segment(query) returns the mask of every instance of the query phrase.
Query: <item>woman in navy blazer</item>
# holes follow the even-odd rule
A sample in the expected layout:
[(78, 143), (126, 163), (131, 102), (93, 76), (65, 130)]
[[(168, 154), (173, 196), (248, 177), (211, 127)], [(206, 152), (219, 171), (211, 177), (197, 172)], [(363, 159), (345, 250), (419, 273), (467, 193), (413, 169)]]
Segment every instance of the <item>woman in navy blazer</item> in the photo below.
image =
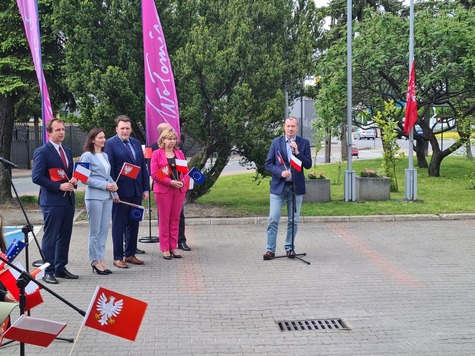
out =
[(103, 152), (106, 140), (105, 134), (102, 128), (93, 128), (88, 134), (84, 148), (85, 151), (79, 160), (82, 162), (88, 162), (91, 173), (86, 182), (87, 186), (85, 196), (85, 203), (87, 211), (89, 223), (89, 230), (88, 253), (91, 263), (92, 271), (100, 275), (106, 275), (112, 273), (106, 266), (104, 261), (105, 257), (105, 248), (112, 211), (113, 200), (111, 195), (118, 189), (116, 184), (110, 175), (111, 167), (107, 154)]
[(158, 208), (160, 239), (160, 249), (165, 259), (181, 258), (177, 251), (180, 215), (183, 205), (189, 181), (189, 176), (177, 170), (176, 160), (186, 160), (183, 152), (177, 148), (177, 133), (171, 130), (164, 130), (158, 141), (159, 149), (153, 152), (151, 163), (151, 175), (154, 182), (154, 192), (156, 204)]

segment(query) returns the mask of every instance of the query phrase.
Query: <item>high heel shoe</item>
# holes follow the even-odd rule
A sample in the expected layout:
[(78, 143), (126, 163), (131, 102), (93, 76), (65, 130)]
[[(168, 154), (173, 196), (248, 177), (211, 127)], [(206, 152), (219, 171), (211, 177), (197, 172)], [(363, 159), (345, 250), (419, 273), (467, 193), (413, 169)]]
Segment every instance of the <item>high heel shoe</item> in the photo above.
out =
[(182, 256), (180, 254), (176, 253), (175, 253), (172, 251), (170, 251), (171, 256), (174, 258), (182, 258)]
[(163, 252), (163, 258), (167, 260), (171, 260), (172, 258), (172, 256), (170, 255), (165, 255)]
[(99, 275), (107, 275), (110, 274), (105, 271), (99, 270), (92, 262), (91, 265), (93, 273), (97, 273)]

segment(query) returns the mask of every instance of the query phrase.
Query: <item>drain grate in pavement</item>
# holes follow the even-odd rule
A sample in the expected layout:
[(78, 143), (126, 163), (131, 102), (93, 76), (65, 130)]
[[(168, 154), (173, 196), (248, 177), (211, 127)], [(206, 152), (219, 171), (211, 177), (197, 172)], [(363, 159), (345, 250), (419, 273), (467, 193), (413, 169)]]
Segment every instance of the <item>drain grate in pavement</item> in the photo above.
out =
[(314, 320), (308, 320), (286, 321), (278, 321), (277, 323), (281, 331), (297, 331), (320, 330), (328, 330), (332, 331), (337, 330), (350, 330), (350, 328), (344, 323), (342, 319), (316, 319)]

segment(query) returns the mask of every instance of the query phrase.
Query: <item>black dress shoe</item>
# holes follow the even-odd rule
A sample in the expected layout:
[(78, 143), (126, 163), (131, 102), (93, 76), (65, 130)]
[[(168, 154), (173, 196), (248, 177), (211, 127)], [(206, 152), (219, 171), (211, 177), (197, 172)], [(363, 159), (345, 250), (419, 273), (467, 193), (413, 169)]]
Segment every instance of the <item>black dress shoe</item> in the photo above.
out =
[(58, 284), (58, 282), (56, 278), (54, 277), (53, 273), (49, 273), (51, 274), (45, 274), (43, 278), (42, 279), (45, 283), (54, 284)]
[(136, 250), (136, 254), (145, 254), (145, 251), (137, 248)]
[(77, 279), (80, 277), (77, 275), (75, 275), (69, 272), (69, 271), (65, 269), (61, 272), (57, 272), (53, 275), (58, 278), (71, 279)]
[(191, 251), (191, 248), (185, 243), (187, 242), (182, 242), (178, 243), (178, 248), (185, 251)]

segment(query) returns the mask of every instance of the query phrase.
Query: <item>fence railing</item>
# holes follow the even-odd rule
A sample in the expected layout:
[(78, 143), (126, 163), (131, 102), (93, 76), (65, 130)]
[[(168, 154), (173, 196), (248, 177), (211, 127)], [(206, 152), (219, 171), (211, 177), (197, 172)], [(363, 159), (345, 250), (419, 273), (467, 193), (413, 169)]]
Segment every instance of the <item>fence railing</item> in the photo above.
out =
[[(26, 124), (15, 124), (13, 134), (13, 138), (11, 148), (11, 160), (21, 169), (32, 169), (32, 162), (35, 149), (39, 147), (43, 144), (43, 137), (41, 128)], [(87, 134), (81, 130), (78, 126), (65, 124), (66, 135), (65, 136), (64, 145), (71, 149), (74, 157), (78, 157), (83, 153), (83, 149), (86, 137)]]

